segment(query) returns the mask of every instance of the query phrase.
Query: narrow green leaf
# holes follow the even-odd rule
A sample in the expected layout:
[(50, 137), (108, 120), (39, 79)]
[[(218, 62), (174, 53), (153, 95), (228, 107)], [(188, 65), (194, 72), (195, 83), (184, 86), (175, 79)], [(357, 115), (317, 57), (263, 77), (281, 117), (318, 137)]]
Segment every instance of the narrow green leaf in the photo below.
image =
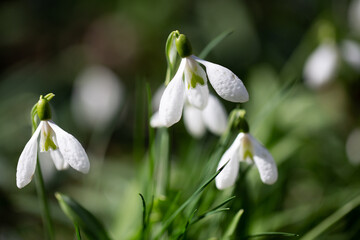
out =
[(198, 56), (200, 58), (206, 58), (209, 53), (220, 43), (227, 37), (233, 33), (233, 30), (229, 30), (222, 33), (216, 37), (210, 42), (208, 44), (201, 52)]
[(147, 116), (145, 107), (146, 102), (145, 95), (146, 97), (144, 85), (145, 83), (144, 79), (139, 77), (136, 79), (135, 86), (135, 101), (134, 105), (135, 111), (134, 109), (135, 116), (134, 131), (133, 136), (134, 134), (133, 150), (134, 158), (137, 164), (140, 164), (145, 154), (145, 134), (146, 116)]
[(265, 232), (263, 233), (255, 234), (247, 236), (245, 239), (261, 237), (299, 237), (299, 235), (297, 234), (282, 232)]
[(75, 231), (76, 239), (79, 240), (83, 239), (81, 238), (80, 227), (75, 224), (74, 223)]
[(216, 177), (224, 168), (227, 164), (228, 163), (226, 163), (210, 178), (199, 188), (177, 209), (166, 221), (165, 219), (163, 226), (160, 231), (156, 234), (154, 239), (159, 239), (160, 237), (170, 225), (178, 215), (181, 212), (185, 209), (185, 207), (189, 205), (198, 195), (202, 193), (202, 192)]
[(93, 240), (110, 240), (109, 236), (102, 224), (97, 218), (73, 199), (63, 194), (59, 193), (55, 193), (55, 197), (56, 197), (59, 203), (62, 210), (73, 223), (81, 229), (88, 239)]
[(236, 197), (234, 196), (231, 197), (227, 199), (223, 202), (218, 205), (210, 210), (200, 215), (195, 219), (190, 223), (193, 224), (206, 217), (213, 214), (229, 210), (229, 208), (220, 208), (223, 206), (234, 199)]
[(147, 217), (146, 212), (146, 203), (144, 198), (142, 194), (140, 193), (138, 194), (140, 195), (142, 202), (143, 208), (142, 223), (142, 236), (146, 235), (145, 234), (147, 222), (146, 219), (147, 219), (146, 215)]
[(331, 215), (325, 219), (302, 237), (301, 240), (310, 240), (315, 239), (324, 232), (335, 223), (338, 221), (351, 211), (360, 205), (360, 195), (359, 195), (346, 204)]
[(158, 154), (156, 160), (156, 190), (158, 195), (161, 195), (166, 196), (169, 185), (170, 173), (171, 172), (169, 160), (169, 147), (170, 149), (169, 142), (169, 136), (168, 129), (166, 128), (160, 128), (158, 131), (159, 138), (157, 146), (157, 150)]
[(243, 209), (240, 209), (234, 217), (226, 231), (223, 237), (224, 240), (230, 239), (233, 235), (235, 231), (239, 221), (244, 211)]
[(184, 229), (178, 238), (177, 238), (178, 240), (182, 239), (186, 239), (186, 234), (191, 221), (192, 221), (192, 219), (197, 211), (197, 209), (195, 209), (189, 217), (184, 228)]
[(152, 100), (151, 89), (148, 82), (147, 84), (146, 82), (147, 98), (148, 117), (147, 126), (148, 124), (149, 138), (149, 173), (150, 181), (153, 179), (155, 159), (154, 147), (154, 138), (155, 140), (154, 130), (150, 125), (150, 121), (152, 114)]

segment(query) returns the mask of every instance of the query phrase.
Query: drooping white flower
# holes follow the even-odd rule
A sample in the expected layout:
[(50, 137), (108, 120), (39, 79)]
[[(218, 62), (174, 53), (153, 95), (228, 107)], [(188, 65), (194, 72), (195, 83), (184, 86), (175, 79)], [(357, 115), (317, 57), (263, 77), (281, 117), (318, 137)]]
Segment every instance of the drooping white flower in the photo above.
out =
[(76, 120), (80, 123), (91, 128), (100, 129), (104, 128), (116, 115), (123, 100), (123, 87), (118, 77), (109, 69), (100, 65), (95, 65), (86, 68), (78, 77), (75, 82), (72, 100), (72, 109)]
[(337, 48), (335, 44), (330, 42), (327, 42), (322, 44), (317, 48), (314, 51), (308, 58), (305, 63), (303, 74), (306, 84), (313, 89), (317, 89), (325, 85), (332, 80), (335, 76), (337, 71), (338, 63), (338, 53)]
[[(249, 97), (248, 93), (242, 81), (232, 72), (228, 69), (219, 65), (201, 59), (191, 54), (191, 47), (185, 35), (180, 34), (176, 40), (176, 45), (179, 54), (182, 58), (178, 69), (175, 75), (166, 88), (161, 98), (159, 110), (159, 116), (166, 127), (169, 127), (179, 121), (182, 115), (182, 111), (184, 106), (185, 100), (191, 105), (199, 109), (204, 109), (207, 105), (209, 97), (209, 90), (207, 85), (208, 79), (216, 92), (220, 96), (226, 100), (233, 102), (244, 102), (248, 101)], [(207, 70), (205, 71), (202, 66)]]
[(89, 171), (90, 165), (88, 157), (84, 149), (75, 137), (63, 130), (53, 122), (51, 120), (51, 112), (48, 100), (41, 96), (39, 101), (37, 104), (37, 113), (41, 121), (30, 139), (25, 146), (19, 158), (16, 175), (16, 183), (18, 188), (22, 188), (28, 184), (32, 179), (36, 167), (38, 151), (40, 161), (46, 161), (53, 160), (55, 167), (59, 170), (67, 169), (69, 165), (76, 170), (86, 174)]
[[(205, 133), (207, 128), (211, 132), (216, 135), (220, 135), (226, 130), (227, 124), (227, 114), (225, 108), (217, 98), (210, 93), (207, 105), (204, 109), (201, 110), (187, 103), (184, 104), (184, 124), (187, 130), (193, 137), (197, 138), (201, 138)], [(167, 127), (162, 121), (160, 117), (159, 112), (155, 112), (150, 121), (150, 125), (153, 127)]]
[(239, 161), (245, 161), (251, 163), (255, 163), (260, 175), (262, 182), (266, 184), (272, 184), (276, 182), (278, 176), (277, 167), (275, 162), (269, 151), (250, 134), (241, 132), (238, 135), (230, 147), (223, 155), (218, 165), (218, 170), (227, 163), (223, 170), (219, 173), (215, 179), (216, 187), (221, 190), (232, 186), (235, 182), (239, 172)]

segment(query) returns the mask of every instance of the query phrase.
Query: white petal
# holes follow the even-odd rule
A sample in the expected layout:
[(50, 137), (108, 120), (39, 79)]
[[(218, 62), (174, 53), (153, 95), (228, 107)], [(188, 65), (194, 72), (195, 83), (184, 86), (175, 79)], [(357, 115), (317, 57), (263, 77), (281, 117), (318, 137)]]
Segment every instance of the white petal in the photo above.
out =
[(50, 151), (46, 151), (48, 152), (38, 152), (39, 162), (44, 180), (46, 182), (50, 181), (55, 174), (56, 173), (56, 169), (50, 155)]
[(213, 133), (217, 135), (220, 135), (226, 130), (227, 126), (227, 115), (226, 111), (224, 107), (221, 103), (215, 96), (209, 94), (209, 98), (208, 103), (204, 110), (202, 112), (202, 117), (205, 124), (208, 129)]
[(338, 60), (338, 56), (336, 46), (332, 43), (324, 43), (317, 48), (308, 58), (305, 63), (303, 75), (304, 75), (305, 82), (310, 88), (316, 89), (321, 87), (326, 84), (334, 78), (336, 73)]
[(52, 160), (53, 160), (55, 166), (57, 170), (63, 170), (68, 168), (69, 166), (69, 164), (65, 161), (63, 155), (62, 157), (62, 153), (58, 150), (52, 151), (50, 150), (49, 152)]
[[(185, 80), (185, 85), (187, 98), (189, 103), (194, 106), (200, 109), (204, 109), (206, 107), (208, 100), (209, 92), (207, 84), (207, 80), (205, 71), (202, 68), (197, 62), (190, 57), (186, 59), (186, 64), (184, 72)], [(202, 86), (200, 83), (196, 83), (195, 87), (194, 89), (191, 85), (191, 80), (194, 76), (195, 75), (202, 79), (204, 84)]]
[(165, 89), (165, 85), (163, 83), (156, 91), (152, 98), (152, 105), (153, 111), (158, 111), (162, 95), (163, 95)]
[(184, 103), (185, 91), (184, 83), (182, 78), (185, 65), (186, 61), (183, 58), (177, 72), (166, 88), (162, 96), (160, 103), (159, 112), (160, 116), (166, 127), (169, 127), (179, 121), (181, 117)]
[(247, 91), (243, 83), (233, 72), (226, 68), (220, 65), (209, 62), (201, 59), (194, 56), (195, 59), (206, 67), (206, 71), (210, 82), (213, 87), (219, 96), (220, 96), (226, 100), (233, 102), (246, 102), (250, 99)]
[(254, 150), (254, 161), (256, 166), (257, 166), (262, 182), (266, 184), (272, 184), (276, 182), (278, 177), (278, 173), (276, 164), (273, 158), (267, 149), (252, 136), (250, 135)]
[(238, 175), (239, 169), (238, 149), (239, 147), (239, 135), (235, 140), (233, 144), (231, 146), (223, 155), (218, 165), (217, 170), (219, 170), (222, 166), (228, 162), (228, 163), (223, 170), (219, 173), (215, 179), (216, 187), (221, 190), (229, 187), (233, 185), (235, 182)]
[(344, 40), (341, 45), (341, 52), (344, 60), (352, 67), (358, 71), (360, 71), (360, 45), (356, 42), (352, 40)]
[(184, 108), (184, 120), (185, 126), (187, 130), (192, 136), (196, 138), (200, 138), (205, 134), (206, 130), (202, 117), (202, 115), (201, 110), (198, 109), (190, 105), (185, 105)]
[(84, 149), (75, 137), (68, 133), (63, 130), (54, 123), (53, 122), (49, 122), (49, 123), (51, 127), (54, 131), (56, 135), (56, 138), (59, 149), (65, 161), (73, 168), (81, 172), (86, 173), (89, 171), (90, 165), (88, 157)]
[(35, 171), (37, 157), (38, 139), (43, 122), (40, 122), (40, 123), (36, 130), (30, 139), (25, 146), (19, 158), (18, 165), (17, 164), (16, 183), (18, 188), (22, 188), (28, 184), (31, 180)]
[(252, 138), (250, 134), (246, 133), (240, 133), (239, 135), (240, 140), (239, 155), (240, 156), (239, 159), (241, 161), (247, 162), (249, 164), (253, 164), (253, 160), (251, 158), (246, 152), (249, 151), (253, 156), (254, 152), (254, 148), (252, 142)]
[(203, 85), (197, 84), (195, 88), (187, 88), (186, 86), (186, 93), (188, 102), (195, 107), (199, 109), (203, 109), (207, 106), (209, 93), (208, 87), (207, 85)]
[(160, 116), (159, 112), (155, 112), (152, 116), (150, 120), (150, 126), (154, 128), (163, 127), (165, 127), (165, 125), (161, 119)]

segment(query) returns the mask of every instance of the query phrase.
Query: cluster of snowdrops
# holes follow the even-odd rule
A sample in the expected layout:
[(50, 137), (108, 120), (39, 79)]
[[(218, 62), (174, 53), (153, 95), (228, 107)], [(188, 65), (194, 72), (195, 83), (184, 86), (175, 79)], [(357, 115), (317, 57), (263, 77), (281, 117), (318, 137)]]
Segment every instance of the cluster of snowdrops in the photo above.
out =
[[(215, 91), (221, 98), (234, 103), (241, 103), (249, 101), (249, 95), (242, 81), (230, 70), (217, 64), (206, 61), (192, 54), (192, 47), (187, 37), (175, 30), (169, 35), (166, 45), (166, 54), (168, 65), (168, 70), (165, 83), (165, 88), (161, 90), (161, 96), (158, 104), (158, 109), (150, 119), (150, 125), (155, 128), (164, 127), (170, 127), (179, 121), (184, 113), (185, 127), (196, 137), (202, 136), (207, 128), (216, 135), (220, 135), (224, 133), (228, 125), (232, 125), (232, 129), (238, 131), (238, 135), (219, 160), (218, 167), (219, 172), (215, 179), (216, 187), (221, 190), (234, 185), (238, 176), (240, 163), (242, 161), (254, 164), (257, 168), (262, 182), (266, 184), (272, 184), (276, 182), (278, 175), (276, 163), (268, 150), (249, 133), (249, 126), (245, 118), (245, 110), (235, 109), (235, 118), (228, 120), (225, 108), (214, 94), (210, 94), (208, 84), (209, 82)], [(32, 178), (36, 171), (42, 171), (39, 167), (39, 161), (53, 161), (57, 170), (64, 170), (70, 166), (79, 172), (88, 173), (90, 168), (90, 161), (83, 147), (75, 137), (63, 130), (52, 121), (50, 102), (55, 95), (51, 93), (41, 97), (31, 110), (31, 118), (33, 129), (33, 134), (19, 157), (16, 176), (16, 185), (21, 189), (31, 182)]]

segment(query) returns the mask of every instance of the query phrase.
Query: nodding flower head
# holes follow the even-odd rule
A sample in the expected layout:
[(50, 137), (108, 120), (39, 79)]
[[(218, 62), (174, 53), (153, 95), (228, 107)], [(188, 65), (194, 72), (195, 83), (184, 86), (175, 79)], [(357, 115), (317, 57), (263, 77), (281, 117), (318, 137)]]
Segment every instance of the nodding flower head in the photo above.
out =
[[(227, 125), (227, 120), (228, 116), (225, 108), (216, 96), (209, 94), (208, 104), (203, 110), (199, 109), (191, 105), (187, 102), (184, 103), (184, 123), (185, 127), (190, 134), (195, 138), (200, 138), (204, 136), (207, 129), (212, 133), (219, 136), (225, 132)], [(154, 110), (156, 111), (153, 115), (150, 120), (150, 125), (155, 128), (158, 127), (167, 127), (162, 121), (159, 114), (158, 110), (160, 98), (164, 90), (163, 87), (158, 90), (154, 96), (153, 100)]]
[[(70, 134), (64, 131), (51, 120), (51, 111), (49, 101), (54, 95), (49, 93), (46, 97), (41, 96), (37, 104), (36, 103), (33, 109), (32, 116), (33, 119), (36, 115), (40, 118), (40, 122), (29, 141), (27, 143), (19, 158), (16, 176), (16, 181), (18, 188), (22, 188), (30, 182), (35, 171), (38, 153), (40, 159), (47, 160), (52, 160), (58, 170), (62, 170), (68, 168), (69, 165), (78, 171), (85, 173), (89, 172), (90, 165), (87, 154), (77, 139)], [(38, 140), (40, 134), (39, 147), (38, 144)]]
[[(255, 164), (259, 172), (262, 182), (266, 184), (272, 184), (276, 182), (278, 175), (277, 167), (275, 162), (268, 150), (249, 133), (243, 130), (248, 130), (248, 126), (245, 119), (242, 120), (236, 122), (240, 122), (243, 124), (235, 124), (235, 126), (239, 126), (239, 130), (240, 132), (230, 147), (223, 155), (218, 165), (218, 170), (222, 167), (227, 163), (223, 170), (219, 173), (215, 179), (216, 187), (221, 190), (229, 187), (235, 184), (239, 171), (240, 160), (248, 163)], [(239, 118), (244, 118), (243, 116)]]
[[(176, 73), (172, 79), (168, 84), (163, 94), (160, 102), (159, 115), (166, 127), (169, 127), (179, 121), (182, 115), (182, 111), (185, 100), (194, 107), (200, 109), (204, 109), (207, 105), (209, 96), (208, 81), (209, 80), (217, 94), (228, 101), (235, 102), (244, 102), (248, 101), (249, 97), (247, 90), (241, 80), (232, 72), (228, 69), (219, 65), (201, 59), (192, 54), (192, 50), (191, 45), (187, 37), (176, 30), (169, 35), (167, 46), (167, 52), (172, 53), (172, 49), (176, 49), (181, 58), (180, 64)], [(174, 57), (167, 56), (170, 67), (174, 65)]]

